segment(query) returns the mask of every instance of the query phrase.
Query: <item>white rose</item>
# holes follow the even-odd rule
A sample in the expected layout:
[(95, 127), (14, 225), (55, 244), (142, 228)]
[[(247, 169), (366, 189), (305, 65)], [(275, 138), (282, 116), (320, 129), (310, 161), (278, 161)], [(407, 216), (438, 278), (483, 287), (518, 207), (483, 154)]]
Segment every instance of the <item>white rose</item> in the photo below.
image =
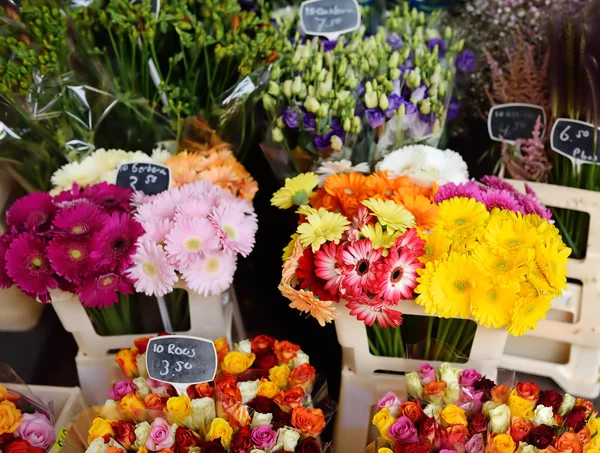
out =
[(460, 389), (457, 383), (456, 385), (452, 385), (447, 387), (445, 396), (444, 396), (443, 400), (445, 405), (454, 404), (458, 401), (460, 394)]
[(534, 420), (534, 425), (539, 426), (543, 424), (548, 426), (552, 426), (555, 424), (553, 411), (552, 407), (548, 407), (540, 405), (538, 405), (534, 412), (535, 417)]
[(248, 354), (252, 353), (251, 344), (250, 340), (246, 339), (241, 341), (234, 346), (234, 350), (239, 352), (248, 353)]
[(107, 399), (100, 411), (103, 418), (109, 420), (118, 420), (119, 418), (116, 401), (111, 399)]
[(490, 418), (490, 412), (494, 409), (496, 408), (501, 404), (491, 401), (492, 400), (485, 402), (482, 407), (482, 413), (487, 417), (485, 418)]
[(577, 399), (569, 394), (565, 394), (562, 401), (560, 406), (558, 412), (559, 415), (564, 416), (572, 410), (575, 404), (576, 400)]
[(264, 450), (254, 449), (252, 449), (250, 453), (267, 453)]
[(441, 406), (431, 403), (430, 402), (423, 410), (423, 412), (430, 418), (434, 418), (439, 424), (440, 422), (440, 413), (442, 410)]
[(257, 394), (259, 385), (261, 380), (256, 380), (254, 381), (250, 381), (240, 382), (239, 381), (237, 385), (241, 393), (242, 397), (242, 404), (245, 404), (254, 399)]
[(103, 438), (95, 438), (90, 444), (87, 449), (85, 453), (103, 453), (109, 447), (104, 444), (104, 442)]
[(511, 420), (511, 413), (510, 408), (505, 404), (503, 404), (490, 411), (490, 421), (488, 425), (488, 430), (494, 433), (501, 434), (506, 432), (510, 426)]
[(440, 367), (439, 371), (440, 373), (440, 380), (445, 381), (448, 388), (453, 387), (458, 387), (458, 382), (460, 373), (462, 369), (453, 366), (448, 363), (443, 363)]
[(292, 362), (293, 368), (296, 368), (303, 364), (308, 363), (309, 363), (309, 356), (302, 351), (298, 351)]
[(406, 385), (408, 394), (419, 399), (422, 399), (423, 393), (423, 387), (420, 378), (416, 372), (412, 372), (405, 375)]
[(516, 453), (536, 453), (539, 451), (536, 447), (525, 442), (520, 442), (518, 447), (516, 451)]
[(277, 442), (277, 446), (281, 446), (283, 450), (290, 451), (294, 451), (300, 437), (300, 433), (292, 428), (279, 428), (276, 444)]
[(200, 447), (191, 447), (188, 451), (188, 453), (201, 453)]
[(135, 430), (136, 441), (134, 447), (138, 448), (145, 445), (150, 431), (151, 430), (151, 426), (148, 422), (144, 421), (136, 425)]
[(141, 377), (148, 378), (146, 360), (146, 354), (139, 354), (136, 359), (136, 363), (139, 373)]
[(193, 423), (195, 428), (199, 428), (206, 425), (210, 424), (212, 420), (216, 418), (216, 413), (215, 404), (213, 399), (209, 397), (200, 398), (192, 400), (190, 404)]
[(151, 389), (147, 386), (146, 382), (146, 378), (145, 378), (141, 376), (134, 379), (133, 382), (137, 389), (140, 397), (143, 398), (147, 395), (151, 393)]
[(252, 419), (251, 426), (253, 429), (262, 426), (272, 426), (272, 421), (273, 415), (270, 413), (264, 414), (256, 412), (255, 412)]

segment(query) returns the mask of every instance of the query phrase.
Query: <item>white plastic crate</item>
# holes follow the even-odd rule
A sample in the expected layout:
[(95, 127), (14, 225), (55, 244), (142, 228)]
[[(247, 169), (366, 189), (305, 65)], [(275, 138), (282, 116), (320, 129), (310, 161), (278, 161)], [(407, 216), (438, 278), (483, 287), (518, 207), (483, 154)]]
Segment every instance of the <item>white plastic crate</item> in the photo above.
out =
[[(434, 366), (438, 366), (441, 362), (389, 357), (381, 357), (370, 354), (366, 326), (350, 314), (350, 310), (340, 303), (338, 310), (339, 316), (334, 322), (339, 342), (343, 351), (343, 365), (360, 376), (371, 376), (378, 371), (405, 372), (416, 371), (423, 363), (430, 363)], [(474, 338), (470, 354), (467, 362), (458, 364), (462, 368), (475, 368), (491, 379), (495, 379), (500, 359), (507, 340), (507, 332), (503, 329), (488, 328), (478, 325)], [(410, 300), (400, 302), (399, 306), (391, 308), (401, 311), (403, 314), (427, 316), (423, 307)]]

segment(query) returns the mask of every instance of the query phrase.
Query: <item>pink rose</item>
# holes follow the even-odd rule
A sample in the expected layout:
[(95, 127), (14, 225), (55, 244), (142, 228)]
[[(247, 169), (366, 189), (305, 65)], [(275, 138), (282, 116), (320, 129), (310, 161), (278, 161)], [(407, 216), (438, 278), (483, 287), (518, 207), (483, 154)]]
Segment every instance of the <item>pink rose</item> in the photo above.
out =
[(126, 395), (130, 393), (135, 393), (135, 389), (133, 385), (133, 381), (129, 380), (124, 380), (116, 383), (113, 388), (109, 393), (109, 397), (114, 400), (120, 400)]
[(400, 416), (396, 421), (388, 430), (388, 436), (397, 442), (406, 443), (413, 443), (418, 441), (419, 437), (418, 432), (413, 423), (409, 418), (405, 416)]
[(150, 388), (152, 393), (162, 397), (166, 397), (173, 396), (171, 391), (172, 387), (168, 384), (157, 381), (151, 378), (146, 378), (146, 385)]
[(484, 394), (484, 390), (474, 390), (474, 388), (470, 386), (460, 388), (459, 401), (455, 404), (460, 407), (466, 411), (471, 414), (476, 414), (480, 412), (482, 407), (482, 399)]
[(464, 370), (460, 372), (459, 377), (459, 385), (464, 386), (472, 386), (473, 384), (481, 379), (482, 375), (474, 369), (467, 369), (469, 370)]
[(256, 448), (264, 450), (271, 449), (275, 446), (277, 436), (277, 432), (273, 430), (267, 425), (264, 425), (253, 429), (251, 435), (251, 439), (254, 444)]
[(417, 372), (420, 378), (423, 385), (433, 382), (437, 380), (436, 373), (436, 369), (428, 364), (423, 364)]
[(52, 445), (56, 441), (56, 437), (54, 429), (49, 419), (46, 415), (39, 413), (27, 414), (23, 414), (23, 419), (21, 424), (17, 429), (15, 433), (16, 436), (28, 441), (31, 446), (46, 449)]
[(400, 400), (394, 392), (388, 391), (379, 401), (377, 404), (378, 411), (384, 408), (389, 408), (390, 412), (393, 417), (397, 417), (399, 410), (400, 405), (402, 404), (402, 400)]
[(146, 449), (153, 451), (160, 451), (172, 447), (174, 443), (174, 437), (166, 420), (162, 418), (156, 418), (152, 424), (146, 443)]

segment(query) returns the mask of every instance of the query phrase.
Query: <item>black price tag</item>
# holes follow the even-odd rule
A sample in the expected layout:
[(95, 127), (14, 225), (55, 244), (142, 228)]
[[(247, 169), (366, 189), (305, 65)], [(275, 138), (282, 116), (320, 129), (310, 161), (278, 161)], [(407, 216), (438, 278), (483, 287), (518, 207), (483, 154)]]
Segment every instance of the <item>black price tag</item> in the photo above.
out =
[(209, 340), (195, 337), (180, 335), (168, 335), (152, 338), (147, 345), (146, 361), (148, 376), (155, 380), (171, 384), (181, 393), (190, 385), (207, 382), (214, 380), (217, 368), (217, 353), (213, 342)]
[(312, 35), (323, 36), (330, 40), (334, 40), (345, 33), (353, 31), (359, 28), (361, 24), (360, 8), (356, 0), (308, 0), (301, 3), (299, 14), (300, 20), (300, 26), (303, 32), (308, 35)]
[[(538, 105), (514, 103), (493, 106), (490, 110), (488, 116), (488, 131), (491, 138), (497, 141), (503, 141), (513, 144), (519, 139), (528, 139), (532, 138), (535, 125), (538, 117), (541, 117), (542, 124), (545, 126), (546, 122), (546, 117), (544, 109)], [(544, 130), (541, 131), (543, 136)]]
[(130, 188), (137, 191), (141, 191), (148, 195), (153, 195), (169, 189), (170, 183), (170, 169), (163, 165), (148, 163), (128, 163), (126, 164), (121, 164), (118, 169), (116, 181), (117, 186)]
[(593, 125), (582, 121), (563, 118), (556, 119), (551, 134), (551, 148), (556, 152), (572, 160), (575, 160), (579, 164), (583, 163), (588, 164), (599, 164), (599, 159), (600, 149), (599, 144), (593, 142), (598, 142), (598, 137), (595, 133), (596, 129)]

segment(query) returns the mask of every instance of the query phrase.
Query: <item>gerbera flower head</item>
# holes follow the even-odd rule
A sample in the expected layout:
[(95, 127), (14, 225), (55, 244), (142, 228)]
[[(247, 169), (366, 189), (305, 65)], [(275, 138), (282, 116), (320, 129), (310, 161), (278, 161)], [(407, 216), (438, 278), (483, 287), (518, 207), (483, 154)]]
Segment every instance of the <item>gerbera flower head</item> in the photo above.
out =
[(99, 231), (107, 220), (108, 215), (104, 212), (98, 206), (87, 202), (79, 203), (73, 206), (69, 206), (59, 210), (54, 220), (53, 225), (57, 230), (57, 234), (62, 235), (85, 237), (90, 236)]
[(510, 321), (513, 308), (518, 298), (517, 293), (500, 288), (498, 285), (490, 284), (487, 282), (483, 281), (476, 286), (475, 296), (472, 301), (472, 313), (476, 322), (487, 327), (500, 328), (504, 327)]
[(345, 305), (350, 311), (350, 315), (357, 317), (357, 319), (364, 322), (366, 326), (371, 326), (376, 322), (380, 327), (385, 328), (389, 327), (394, 328), (400, 326), (402, 323), (402, 313), (388, 306), (378, 298), (370, 300), (367, 298), (356, 299), (354, 298)]
[(145, 233), (141, 238), (159, 243), (161, 243), (165, 241), (166, 236), (171, 230), (173, 228), (174, 222), (168, 219), (157, 219), (141, 223)]
[(242, 211), (233, 206), (222, 205), (215, 208), (209, 218), (216, 229), (223, 248), (230, 253), (239, 253), (244, 257), (248, 256), (254, 247), (256, 231), (258, 227), (256, 219), (252, 215), (247, 215)]
[(14, 233), (18, 233), (28, 231), (39, 233), (47, 232), (50, 228), (56, 211), (56, 208), (50, 195), (44, 192), (35, 192), (20, 198), (13, 203), (6, 213), (6, 222), (8, 229)]
[(431, 202), (430, 199), (422, 195), (404, 195), (395, 200), (403, 205), (415, 218), (415, 225), (420, 228), (426, 230), (433, 228), (439, 217), (439, 213), (437, 205)]
[(438, 261), (429, 261), (425, 263), (425, 267), (417, 270), (418, 277), (417, 280), (418, 284), (414, 291), (418, 295), (415, 300), (416, 303), (424, 307), (426, 314), (433, 314), (437, 312), (440, 301), (435, 298), (432, 293), (432, 279), (435, 274)]
[(339, 292), (340, 285), (342, 278), (342, 260), (341, 255), (342, 251), (342, 247), (332, 242), (324, 244), (314, 255), (315, 274), (321, 279), (325, 281), (324, 289), (335, 297)]
[(176, 206), (175, 213), (175, 220), (179, 221), (184, 218), (207, 218), (216, 204), (218, 198), (216, 195), (208, 196), (209, 195), (199, 198), (189, 199)]
[(370, 240), (374, 249), (383, 249), (382, 253), (383, 257), (388, 255), (388, 249), (393, 246), (400, 235), (400, 231), (388, 232), (386, 228), (385, 231), (382, 226), (378, 221), (373, 225), (364, 225), (360, 231), (364, 237)]
[(117, 211), (126, 212), (130, 212), (131, 208), (129, 203), (133, 192), (131, 189), (118, 186), (104, 182), (92, 185), (85, 188), (83, 192), (85, 197), (102, 207), (108, 212), (111, 213)]
[(334, 241), (337, 245), (342, 237), (343, 233), (347, 230), (350, 223), (347, 218), (338, 213), (334, 213), (320, 207), (316, 212), (311, 214), (306, 217), (306, 221), (298, 226), (297, 231), (300, 235), (299, 237), (301, 242), (304, 247), (311, 246), (315, 253), (326, 241)]
[(512, 215), (508, 217), (502, 215), (496, 211), (492, 215), (483, 237), (484, 241), (497, 253), (508, 257), (513, 256), (521, 250), (530, 250), (535, 248), (537, 236), (536, 232), (536, 228), (526, 221), (520, 214)]
[(143, 240), (138, 243), (137, 250), (133, 257), (134, 265), (125, 274), (134, 281), (136, 291), (143, 293), (149, 296), (163, 296), (173, 291), (173, 288), (178, 279), (175, 269), (168, 261), (166, 254), (162, 246), (148, 240)]
[(316, 274), (315, 261), (315, 257), (311, 249), (308, 248), (304, 250), (303, 255), (299, 258), (296, 273), (301, 289), (308, 289), (322, 300), (335, 300), (336, 302), (340, 299), (326, 290), (325, 286), (327, 282), (319, 278)]
[(129, 295), (133, 293), (133, 287), (132, 283), (127, 277), (111, 272), (90, 276), (82, 281), (81, 285), (76, 290), (79, 297), (83, 305), (87, 307), (98, 308), (102, 308), (116, 304), (119, 300), (119, 293), (125, 295)]
[(518, 295), (518, 299), (511, 312), (511, 319), (507, 329), (510, 335), (517, 336), (523, 335), (529, 330), (535, 329), (538, 321), (546, 317), (546, 313), (550, 309), (553, 296), (550, 294), (541, 294), (530, 284), (524, 282)]
[(50, 243), (47, 248), (48, 257), (56, 273), (70, 282), (76, 282), (81, 278), (92, 273), (93, 268), (90, 266), (89, 259), (91, 251), (90, 243), (91, 239), (84, 237), (78, 237), (56, 236)]
[(379, 262), (376, 266), (376, 281), (374, 284), (375, 291), (381, 297), (383, 301), (389, 304), (397, 304), (399, 300), (411, 298), (415, 287), (417, 286), (417, 269), (422, 268), (423, 264), (419, 261), (417, 256), (407, 248), (400, 252), (392, 247), (388, 256)]
[(519, 211), (519, 203), (515, 199), (513, 194), (505, 190), (496, 190), (492, 191), (487, 191), (482, 194), (482, 202), (485, 204), (488, 211), (492, 211), (494, 209), (501, 209), (508, 210), (516, 212)]
[(0, 236), (0, 288), (5, 289), (9, 288), (14, 284), (12, 280), (6, 271), (6, 262), (5, 255), (8, 250), (13, 239), (14, 238), (7, 233)]
[(519, 250), (510, 255), (494, 253), (492, 248), (485, 244), (475, 248), (474, 252), (472, 256), (484, 274), (489, 277), (492, 281), (502, 289), (516, 293), (519, 289), (521, 283), (529, 271), (529, 264), (534, 258), (535, 252), (532, 250)]
[(407, 229), (415, 226), (415, 218), (410, 212), (402, 206), (391, 200), (384, 201), (380, 199), (373, 198), (368, 200), (363, 201), (362, 204), (369, 208), (377, 218), (379, 222), (389, 230), (394, 232), (399, 231), (402, 235)]
[(406, 230), (406, 232), (396, 240), (395, 247), (400, 250), (405, 248), (412, 252), (416, 257), (422, 256), (424, 252), (425, 242), (418, 234), (417, 230), (413, 228)]
[(551, 211), (538, 202), (535, 198), (527, 196), (518, 193), (514, 195), (519, 205), (519, 209), (518, 211), (525, 215), (528, 214), (535, 214), (545, 219), (550, 220), (552, 216)]
[(103, 227), (92, 239), (92, 250), (90, 257), (96, 265), (118, 273), (121, 273), (131, 265), (132, 261), (131, 257), (136, 251), (136, 241), (144, 232), (142, 227), (131, 215), (120, 212), (114, 212), (106, 221)]
[(468, 198), (472, 198), (478, 201), (482, 201), (482, 192), (479, 186), (474, 182), (470, 181), (462, 184), (448, 183), (440, 186), (434, 198), (435, 203), (440, 203), (446, 200), (449, 200), (456, 197)]
[(423, 263), (431, 262), (447, 258), (451, 242), (442, 228), (435, 228), (431, 231), (423, 234), (421, 238), (425, 239), (424, 253), (420, 258)]
[(350, 173), (348, 174), (336, 174), (331, 176), (325, 181), (324, 186), (325, 191), (332, 196), (338, 199), (342, 209), (342, 213), (349, 217), (353, 216), (360, 205), (360, 201), (365, 198), (364, 195), (367, 179), (365, 175), (358, 173)]
[(566, 266), (572, 249), (564, 247), (559, 236), (546, 244), (539, 244), (536, 246), (535, 261), (540, 271), (549, 285), (553, 293), (558, 295), (562, 293), (562, 290), (567, 288), (566, 281)]
[(278, 287), (283, 296), (290, 300), (289, 308), (294, 308), (315, 318), (321, 326), (325, 326), (328, 323), (332, 322), (337, 316), (333, 302), (316, 298), (311, 291), (303, 290), (304, 289), (297, 290), (290, 285), (282, 282)]
[(41, 238), (30, 233), (23, 233), (11, 242), (10, 247), (5, 253), (6, 267), (6, 271), (12, 280), (20, 289), (29, 294), (33, 294), (45, 303), (50, 300), (49, 293), (49, 289), (56, 289), (58, 285), (52, 268), (45, 251), (46, 247), (46, 242)]
[(295, 205), (300, 205), (307, 204), (313, 192), (313, 189), (318, 185), (319, 179), (318, 174), (311, 172), (303, 173), (293, 178), (286, 178), (284, 187), (278, 190), (271, 199), (271, 204), (281, 209), (287, 209)]
[(183, 219), (175, 224), (172, 230), (167, 234), (165, 242), (165, 247), (170, 260), (182, 269), (193, 264), (194, 260), (201, 257), (205, 254), (215, 251), (220, 247), (219, 238), (215, 227), (208, 219), (202, 218), (192, 218), (190, 219)]
[(319, 185), (322, 186), (325, 181), (332, 175), (336, 174), (353, 172), (362, 173), (369, 173), (369, 166), (366, 162), (357, 164), (356, 166), (352, 166), (352, 162), (348, 160), (341, 160), (339, 161), (329, 161), (323, 162), (316, 172), (319, 176)]
[(299, 234), (297, 233), (293, 233), (290, 241), (283, 250), (282, 261), (286, 261), (292, 254), (296, 241), (299, 236)]
[(451, 236), (458, 240), (466, 238), (472, 234), (489, 220), (489, 214), (484, 204), (479, 202), (472, 198), (457, 197), (444, 201), (439, 204), (439, 210), (440, 218), (438, 225), (442, 226)]
[(487, 175), (483, 177), (482, 176), (481, 181), (488, 186), (498, 190), (504, 190), (514, 194), (518, 193), (514, 186), (498, 177), (491, 175)]
[(219, 294), (226, 290), (231, 284), (236, 267), (237, 256), (217, 251), (206, 252), (202, 257), (197, 259), (183, 270), (182, 274), (188, 287), (199, 294), (206, 296), (210, 296)]
[(382, 250), (378, 249), (374, 250), (370, 240), (364, 239), (345, 246), (341, 255), (343, 267), (343, 278), (341, 282), (342, 293), (357, 294), (371, 290), (376, 280), (376, 272), (375, 263), (382, 257)]

